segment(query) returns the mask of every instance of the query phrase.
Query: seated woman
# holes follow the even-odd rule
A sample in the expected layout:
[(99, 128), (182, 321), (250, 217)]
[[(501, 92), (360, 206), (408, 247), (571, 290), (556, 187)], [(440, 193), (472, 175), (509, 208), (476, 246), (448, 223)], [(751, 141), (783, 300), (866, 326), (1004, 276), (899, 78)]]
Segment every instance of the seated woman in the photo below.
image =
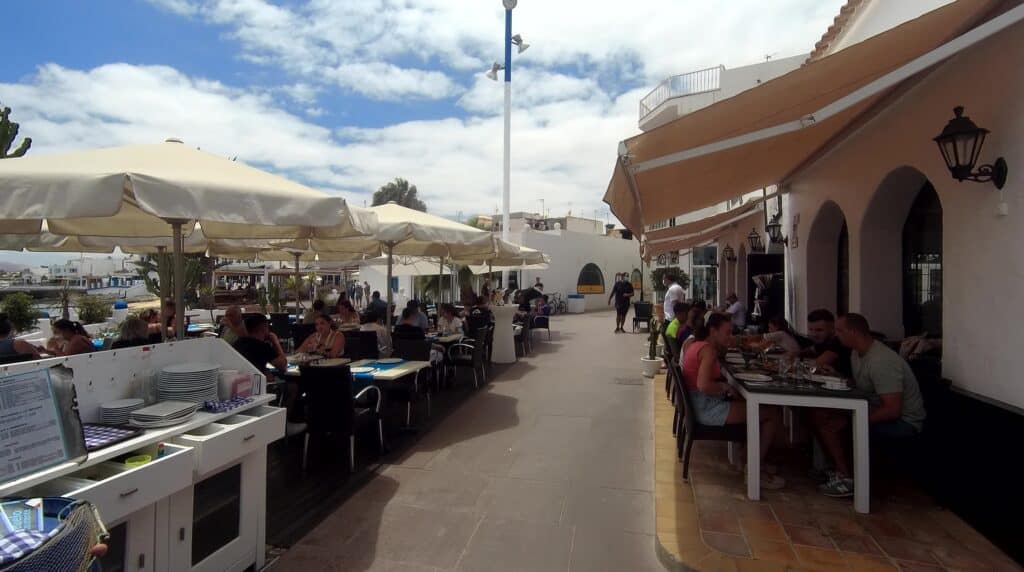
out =
[(692, 306), (687, 315), (686, 321), (678, 335), (677, 339), (681, 340), (680, 353), (680, 366), (682, 369), (687, 349), (695, 340), (695, 333), (704, 327), (704, 320), (705, 312), (697, 306)]
[(440, 314), (438, 320), (438, 330), (442, 335), (459, 334), (463, 334), (463, 325), (462, 321), (457, 315), (455, 307), (450, 304), (442, 304), (439, 309)]
[(121, 324), (119, 328), (120, 334), (117, 340), (111, 345), (111, 349), (118, 349), (146, 345), (150, 343), (149, 338), (149, 331), (147, 322), (136, 316), (128, 316)]
[(339, 321), (341, 327), (358, 327), (360, 324), (360, 316), (351, 303), (351, 302), (347, 301), (339, 301), (337, 307), (340, 317)]
[(328, 358), (336, 358), (341, 357), (344, 351), (345, 337), (342, 333), (335, 330), (334, 324), (329, 316), (322, 314), (315, 318), (314, 324), (316, 329), (300, 346), (297, 350), (298, 353), (304, 353), (322, 355)]
[(25, 356), (25, 358), (38, 359), (39, 355), (37, 348), (30, 344), (21, 340), (14, 339), (14, 327), (5, 314), (0, 314), (0, 358), (15, 358), (19, 356)]
[[(729, 314), (712, 313), (704, 326), (696, 333), (694, 342), (689, 344), (684, 354), (683, 382), (693, 407), (697, 422), (711, 426), (723, 426), (727, 424), (746, 424), (746, 404), (723, 378), (720, 367), (720, 356), (730, 347), (732, 340), (732, 323)], [(779, 408), (772, 406), (762, 406), (760, 411), (762, 464), (781, 420)], [(785, 482), (778, 476), (765, 473), (761, 477), (761, 484), (763, 488), (776, 489), (783, 487)]]
[(46, 344), (46, 352), (58, 356), (66, 356), (89, 353), (95, 350), (90, 336), (80, 323), (62, 319), (55, 322), (52, 327), (54, 335)]
[(161, 322), (167, 333), (167, 338), (171, 339), (175, 338), (176, 303), (172, 300), (165, 300), (163, 311), (162, 310)]
[(768, 322), (768, 326), (769, 332), (763, 336), (761, 341), (750, 344), (753, 349), (761, 351), (767, 350), (774, 346), (781, 347), (787, 356), (791, 357), (795, 357), (799, 355), (801, 349), (787, 321), (781, 316), (772, 317)]

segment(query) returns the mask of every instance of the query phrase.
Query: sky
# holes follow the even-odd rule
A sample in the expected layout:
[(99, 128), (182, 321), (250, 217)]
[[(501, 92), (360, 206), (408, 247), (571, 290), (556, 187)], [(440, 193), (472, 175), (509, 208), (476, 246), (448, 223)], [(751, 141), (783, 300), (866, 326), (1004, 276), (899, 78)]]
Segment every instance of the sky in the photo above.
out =
[[(398, 176), (416, 185), (430, 212), (457, 219), (496, 212), (501, 207), (503, 86), (483, 76), (493, 61), (503, 59), (504, 11), (500, 0), (48, 0), (5, 3), (5, 53), (0, 75), (0, 99), (33, 142), (31, 154), (161, 141), (173, 136), (212, 153), (231, 157), (343, 197), (354, 205), (369, 204), (373, 191)], [(809, 52), (838, 12), (844, 0), (648, 0), (632, 3), (567, 0), (521, 0), (513, 14), (513, 32), (521, 35), (531, 48), (513, 57), (511, 210), (539, 212), (542, 203), (549, 214), (609, 217), (602, 198), (615, 159), (618, 142), (637, 133), (638, 101), (667, 76), (719, 65), (734, 67)], [(35, 264), (64, 260), (66, 255), (30, 255), (0, 252), (0, 259)]]

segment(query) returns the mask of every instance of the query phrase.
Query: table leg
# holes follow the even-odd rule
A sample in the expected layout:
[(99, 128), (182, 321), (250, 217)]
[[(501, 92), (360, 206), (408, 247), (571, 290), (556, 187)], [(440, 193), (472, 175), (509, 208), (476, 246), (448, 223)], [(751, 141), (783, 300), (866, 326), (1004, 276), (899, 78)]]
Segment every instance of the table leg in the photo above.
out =
[(748, 397), (746, 402), (747, 444), (747, 492), (749, 500), (760, 500), (760, 437), (759, 404)]
[(853, 429), (854, 451), (854, 500), (855, 510), (859, 513), (870, 513), (870, 467), (868, 410), (865, 402), (854, 409)]

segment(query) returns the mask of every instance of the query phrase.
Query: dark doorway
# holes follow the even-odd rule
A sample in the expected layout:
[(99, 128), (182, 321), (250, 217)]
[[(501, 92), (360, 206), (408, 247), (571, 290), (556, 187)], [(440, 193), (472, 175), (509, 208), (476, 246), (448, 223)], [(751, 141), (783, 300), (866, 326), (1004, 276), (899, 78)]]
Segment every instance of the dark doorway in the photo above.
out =
[(837, 262), (836, 301), (836, 306), (837, 314), (841, 315), (849, 312), (849, 237), (847, 225), (844, 219), (837, 242), (837, 251), (836, 258)]
[(903, 228), (903, 322), (905, 335), (915, 335), (926, 332), (931, 336), (942, 336), (942, 206), (934, 187), (926, 182), (919, 192), (910, 210)]

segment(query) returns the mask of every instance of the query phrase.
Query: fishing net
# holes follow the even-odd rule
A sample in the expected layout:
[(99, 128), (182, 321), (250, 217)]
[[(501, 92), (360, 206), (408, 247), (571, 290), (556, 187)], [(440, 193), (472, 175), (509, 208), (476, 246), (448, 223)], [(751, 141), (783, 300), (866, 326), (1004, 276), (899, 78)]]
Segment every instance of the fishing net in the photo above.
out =
[(22, 556), (12, 563), (0, 565), (0, 572), (31, 572), (54, 571), (85, 572), (91, 570), (94, 559), (89, 553), (99, 543), (106, 541), (108, 534), (95, 507), (89, 502), (63, 498), (43, 498), (43, 510), (46, 526), (46, 536), (39, 545), (30, 549)]

